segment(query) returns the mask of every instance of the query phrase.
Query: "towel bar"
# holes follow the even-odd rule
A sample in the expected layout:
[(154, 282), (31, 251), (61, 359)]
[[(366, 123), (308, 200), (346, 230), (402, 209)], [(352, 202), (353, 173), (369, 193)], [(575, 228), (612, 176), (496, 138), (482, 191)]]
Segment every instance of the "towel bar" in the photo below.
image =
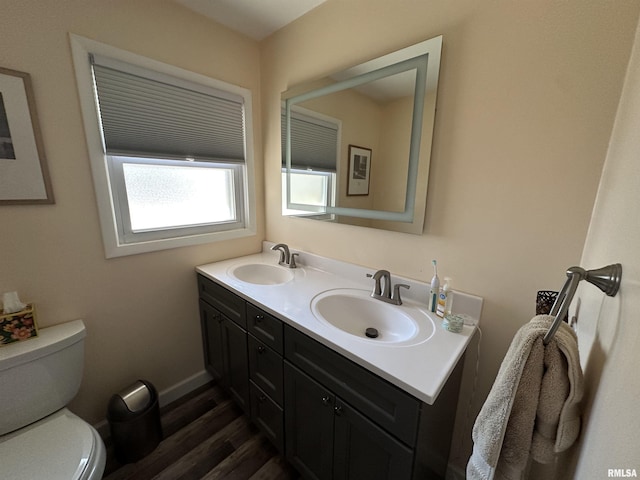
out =
[(606, 294), (613, 297), (617, 294), (621, 282), (622, 268), (621, 263), (616, 263), (597, 269), (587, 271), (580, 267), (572, 267), (567, 270), (566, 274), (568, 278), (557, 297), (551, 309), (550, 315), (555, 316), (553, 323), (543, 339), (545, 346), (552, 339), (560, 325), (562, 319), (566, 313), (572, 300), (578, 285), (581, 280), (586, 280), (597, 287)]

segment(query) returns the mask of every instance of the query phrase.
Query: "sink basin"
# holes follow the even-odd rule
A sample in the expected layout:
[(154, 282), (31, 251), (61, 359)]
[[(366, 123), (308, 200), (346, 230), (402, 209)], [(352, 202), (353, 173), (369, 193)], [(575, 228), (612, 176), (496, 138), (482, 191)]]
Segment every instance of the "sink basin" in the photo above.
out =
[(260, 285), (275, 285), (287, 283), (295, 277), (291, 269), (286, 268), (274, 265), (262, 264), (243, 264), (230, 269), (229, 274), (242, 282)]
[(354, 289), (337, 289), (327, 291), (316, 296), (311, 303), (311, 308), (314, 315), (320, 322), (362, 340), (390, 345), (411, 345), (428, 340), (433, 334), (435, 330), (434, 324), (430, 317), (418, 307), (406, 303), (400, 306), (392, 305), (371, 297), (369, 291)]

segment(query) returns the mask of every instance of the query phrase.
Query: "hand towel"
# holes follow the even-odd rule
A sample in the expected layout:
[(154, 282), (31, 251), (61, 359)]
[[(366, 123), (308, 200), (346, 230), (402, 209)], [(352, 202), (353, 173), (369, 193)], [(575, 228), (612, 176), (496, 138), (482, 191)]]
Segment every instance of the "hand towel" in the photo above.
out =
[(564, 321), (552, 340), (545, 347), (543, 339), (555, 317), (541, 315), (535, 317), (517, 332), (503, 361), (491, 391), (476, 420), (473, 430), (473, 452), (467, 466), (467, 480), (524, 479), (530, 454), (536, 461), (551, 462), (556, 454), (572, 445), (579, 433), (580, 423), (579, 401), (582, 397), (583, 383), (579, 360), (576, 335)]
[[(556, 454), (565, 451), (574, 443), (580, 432), (580, 404), (584, 391), (583, 373), (581, 369), (576, 336), (574, 331), (563, 322), (545, 350), (545, 372), (541, 386), (531, 451), (532, 458), (538, 462), (546, 464), (554, 461)], [(541, 318), (537, 320), (544, 327), (548, 324), (549, 319)]]

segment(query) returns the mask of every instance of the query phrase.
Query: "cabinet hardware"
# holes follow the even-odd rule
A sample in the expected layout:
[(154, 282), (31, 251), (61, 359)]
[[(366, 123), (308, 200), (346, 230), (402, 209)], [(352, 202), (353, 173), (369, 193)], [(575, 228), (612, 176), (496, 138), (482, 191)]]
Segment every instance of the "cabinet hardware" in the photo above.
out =
[(329, 396), (324, 396), (323, 395), (322, 400), (323, 405), (329, 405), (330, 401), (331, 400)]
[(334, 407), (334, 411), (335, 415), (339, 416), (342, 415), (343, 411), (343, 407), (341, 405), (337, 405)]
[(259, 323), (263, 320), (264, 320), (264, 316), (262, 315), (256, 315), (255, 318), (256, 322)]
[(260, 345), (257, 347), (258, 353), (262, 354), (265, 353), (266, 349), (264, 346)]

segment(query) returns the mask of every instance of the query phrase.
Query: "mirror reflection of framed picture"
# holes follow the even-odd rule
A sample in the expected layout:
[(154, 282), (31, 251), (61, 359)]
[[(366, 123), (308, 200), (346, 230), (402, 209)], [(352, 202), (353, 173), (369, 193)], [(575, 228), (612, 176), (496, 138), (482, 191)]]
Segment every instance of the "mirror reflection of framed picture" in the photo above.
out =
[(29, 74), (0, 67), (0, 204), (46, 204), (54, 202), (35, 106)]
[(347, 196), (368, 195), (369, 193), (370, 174), (371, 164), (372, 150), (370, 149), (353, 145), (349, 145), (349, 166), (348, 173)]

